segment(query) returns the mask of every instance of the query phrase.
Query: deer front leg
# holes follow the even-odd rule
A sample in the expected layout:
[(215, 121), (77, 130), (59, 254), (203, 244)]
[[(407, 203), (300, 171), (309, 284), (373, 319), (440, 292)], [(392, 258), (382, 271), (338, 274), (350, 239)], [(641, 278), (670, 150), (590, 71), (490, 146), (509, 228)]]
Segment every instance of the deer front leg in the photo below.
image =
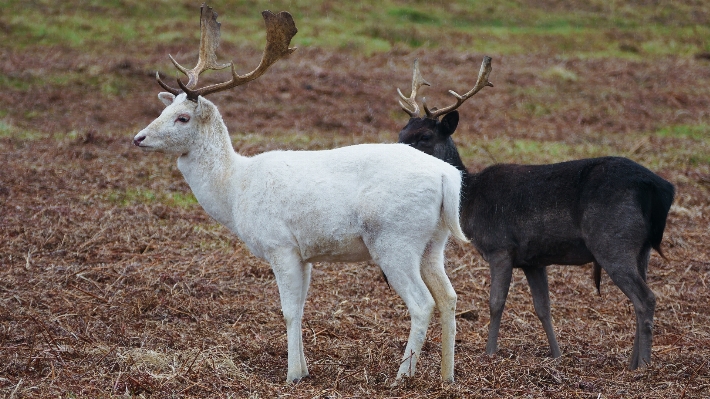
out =
[(497, 343), (502, 315), (507, 297), (512, 276), (512, 263), (509, 256), (505, 253), (501, 253), (491, 257), (489, 262), (491, 275), (490, 300), (490, 318), (488, 340), (486, 347), (486, 354), (491, 355), (497, 351)]
[(309, 374), (304, 353), (301, 327), (304, 306), (310, 281), (311, 264), (302, 262), (296, 251), (282, 251), (281, 253), (273, 254), (269, 259), (276, 278), (279, 291), (283, 315), (286, 323), (288, 347), (288, 363), (287, 382), (296, 382)]

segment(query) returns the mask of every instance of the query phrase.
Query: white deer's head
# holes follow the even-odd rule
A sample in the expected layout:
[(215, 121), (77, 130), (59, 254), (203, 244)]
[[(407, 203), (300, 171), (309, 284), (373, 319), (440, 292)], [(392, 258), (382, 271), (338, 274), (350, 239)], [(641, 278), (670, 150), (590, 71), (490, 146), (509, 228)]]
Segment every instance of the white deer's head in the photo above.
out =
[(135, 136), (133, 141), (135, 145), (146, 151), (155, 151), (179, 155), (187, 153), (204, 140), (204, 126), (213, 126), (216, 122), (212, 120), (217, 113), (216, 106), (201, 95), (196, 102), (190, 101), (184, 93), (176, 95), (166, 92), (162, 92), (157, 96), (166, 106), (161, 115)]
[[(289, 48), (290, 41), (297, 32), (292, 16), (286, 12), (274, 14), (269, 11), (262, 12), (266, 27), (266, 44), (260, 64), (250, 73), (243, 75), (236, 74), (233, 63), (225, 64), (217, 63), (216, 53), (220, 39), (220, 24), (217, 20), (217, 13), (204, 4), (201, 8), (201, 33), (200, 48), (197, 64), (191, 71), (183, 67), (170, 55), (171, 60), (177, 69), (189, 77), (187, 84), (178, 79), (179, 89), (173, 88), (164, 83), (156, 72), (156, 80), (167, 92), (160, 93), (158, 97), (167, 106), (159, 117), (134, 137), (134, 144), (148, 151), (157, 151), (175, 154), (186, 154), (200, 142), (204, 142), (202, 135), (221, 130), (224, 125), (214, 104), (204, 98), (206, 95), (242, 85), (261, 76), (277, 60), (293, 52), (296, 48)], [(209, 69), (219, 70), (231, 66), (231, 80), (196, 89), (200, 73)]]

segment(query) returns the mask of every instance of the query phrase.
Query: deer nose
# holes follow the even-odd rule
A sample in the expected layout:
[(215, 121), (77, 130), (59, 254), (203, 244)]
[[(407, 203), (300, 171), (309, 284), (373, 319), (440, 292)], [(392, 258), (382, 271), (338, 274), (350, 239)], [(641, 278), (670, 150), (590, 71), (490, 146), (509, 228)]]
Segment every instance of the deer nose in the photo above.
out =
[(146, 136), (139, 136), (134, 138), (133, 142), (135, 146), (140, 146), (140, 143), (145, 140)]

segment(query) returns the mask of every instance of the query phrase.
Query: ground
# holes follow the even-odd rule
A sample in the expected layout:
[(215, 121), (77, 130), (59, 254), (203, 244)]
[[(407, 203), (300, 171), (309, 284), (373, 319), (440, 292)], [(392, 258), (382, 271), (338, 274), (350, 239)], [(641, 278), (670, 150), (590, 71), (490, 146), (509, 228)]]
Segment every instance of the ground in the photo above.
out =
[[(707, 284), (710, 276), (710, 113), (710, 62), (705, 55), (649, 57), (580, 57), (540, 51), (535, 54), (493, 54), (492, 88), (484, 89), (460, 108), (461, 121), (454, 137), (471, 171), (498, 162), (551, 162), (598, 155), (627, 155), (675, 184), (676, 198), (661, 246), (666, 258), (652, 254), (647, 281), (657, 298), (652, 365), (645, 370), (629, 371), (626, 367), (635, 329), (632, 304), (604, 274), (600, 296), (593, 287), (591, 265), (549, 267), (553, 319), (563, 356), (552, 360), (522, 272), (516, 271), (503, 319), (497, 355), (484, 354), (488, 320), (489, 267), (471, 246), (451, 242), (447, 248), (447, 271), (458, 294), (455, 384), (440, 382), (440, 330), (437, 317), (432, 321), (416, 377), (392, 386), (408, 333), (409, 319), (403, 301), (390, 289), (374, 263), (316, 264), (305, 312), (303, 335), (311, 376), (296, 384), (286, 384), (286, 335), (275, 282), (268, 264), (252, 256), (235, 236), (206, 215), (189, 191), (171, 156), (141, 152), (131, 144), (132, 137), (161, 112), (154, 66), (174, 82), (167, 54), (179, 52), (179, 45), (156, 45), (147, 54), (86, 52), (71, 46), (13, 48), (0, 59), (0, 275), (0, 392), (6, 397), (295, 397), (671, 398), (710, 397), (710, 308)], [(210, 98), (217, 104), (232, 135), (235, 150), (247, 156), (274, 149), (322, 149), (367, 142), (393, 142), (408, 119), (397, 103), (396, 88), (408, 93), (413, 59), (420, 58), (422, 72), (433, 87), (423, 89), (429, 104), (443, 106), (452, 101), (446, 90), (466, 91), (473, 85), (483, 52), (400, 46), (366, 55), (357, 48), (303, 47), (256, 81)], [(259, 59), (259, 48), (223, 43), (223, 54), (238, 54), (244, 71)], [(225, 77), (216, 73), (203, 78), (205, 84)]]

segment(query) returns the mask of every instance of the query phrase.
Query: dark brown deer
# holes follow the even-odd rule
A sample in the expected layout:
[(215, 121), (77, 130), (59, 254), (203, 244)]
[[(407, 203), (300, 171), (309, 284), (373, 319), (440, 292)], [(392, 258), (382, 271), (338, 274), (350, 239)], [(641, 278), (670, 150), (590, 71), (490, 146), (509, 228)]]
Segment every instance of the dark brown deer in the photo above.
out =
[(577, 160), (547, 165), (526, 165), (502, 164), (491, 166), (478, 173), (467, 172), (451, 137), (457, 127), (459, 116), (456, 110), (463, 102), (490, 84), (491, 58), (485, 56), (474, 89), (462, 96), (450, 90), (457, 103), (445, 108), (429, 110), (424, 99), (425, 117), (420, 117), (419, 107), (415, 101), (418, 89), (427, 83), (421, 76), (418, 64), (415, 60), (411, 97), (405, 97), (400, 90), (401, 105), (411, 118), (399, 134), (399, 141), (450, 163), (463, 172), (461, 224), (466, 235), (489, 264), (491, 275), (489, 332), (486, 353), (496, 353), (500, 323), (514, 267), (523, 269), (532, 293), (534, 307), (546, 333), (553, 358), (561, 355), (551, 322), (549, 292), (546, 266), (553, 264), (572, 265), (594, 264), (594, 279), (598, 291), (602, 268), (632, 302), (636, 313), (636, 333), (629, 364), (631, 370), (650, 364), (655, 297), (646, 283), (646, 273), (651, 247), (662, 255), (660, 246), (668, 213), (674, 197), (674, 186), (644, 167), (626, 158), (608, 157)]

